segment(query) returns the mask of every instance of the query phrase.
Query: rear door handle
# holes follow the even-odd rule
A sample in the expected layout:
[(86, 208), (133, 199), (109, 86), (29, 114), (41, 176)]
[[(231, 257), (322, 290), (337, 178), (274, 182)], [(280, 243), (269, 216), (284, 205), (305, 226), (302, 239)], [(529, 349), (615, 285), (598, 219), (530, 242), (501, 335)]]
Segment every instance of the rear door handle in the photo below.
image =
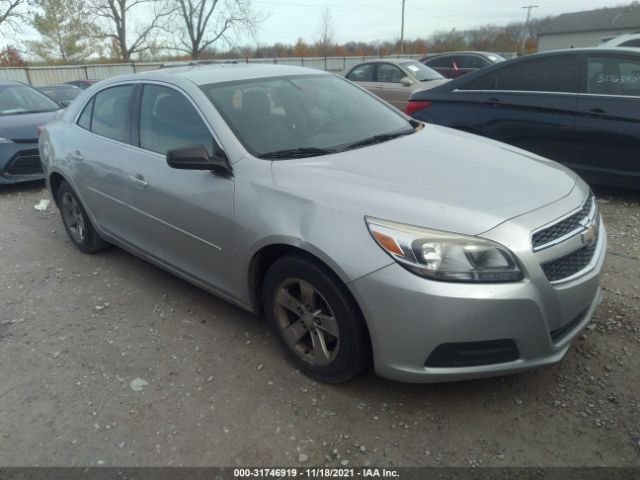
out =
[(597, 116), (604, 115), (606, 114), (606, 111), (604, 109), (598, 108), (593, 108), (588, 111), (589, 114), (593, 114)]
[(492, 97), (485, 101), (481, 102), (481, 103), (485, 105), (494, 107), (500, 104), (500, 99), (498, 98)]
[(69, 152), (67, 156), (69, 160), (71, 160), (79, 162), (83, 161), (83, 157), (80, 151), (78, 150), (74, 150), (70, 152)]
[(136, 188), (143, 189), (147, 188), (149, 185), (149, 183), (145, 181), (144, 177), (143, 176), (139, 174), (134, 174), (136, 175), (129, 175), (129, 178)]

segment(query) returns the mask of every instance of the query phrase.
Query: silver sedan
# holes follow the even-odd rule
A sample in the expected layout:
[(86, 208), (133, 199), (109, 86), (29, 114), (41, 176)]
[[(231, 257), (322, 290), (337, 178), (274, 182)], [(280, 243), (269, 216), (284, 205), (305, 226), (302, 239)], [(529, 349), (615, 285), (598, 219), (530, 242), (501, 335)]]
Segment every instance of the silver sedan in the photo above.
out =
[(339, 76), (307, 69), (282, 66), (223, 65), (177, 68), (113, 78), (88, 88), (40, 137), (40, 149), (48, 184), (73, 244), (83, 252), (95, 253), (113, 243), (203, 288), (267, 319), (287, 357), (303, 372), (321, 381), (338, 382), (351, 378), (372, 364), (378, 374), (394, 379), (421, 382), (453, 380), (510, 373), (559, 361), (590, 319), (601, 298), (599, 283), (607, 240), (596, 202), (585, 183), (569, 170), (553, 162), (506, 145), (450, 129), (416, 122)]
[(449, 80), (436, 71), (415, 60), (405, 59), (385, 58), (365, 61), (347, 69), (342, 74), (347, 78), (381, 98), (400, 110), (404, 111), (410, 95), (414, 92), (420, 90), (426, 90), (441, 85)]

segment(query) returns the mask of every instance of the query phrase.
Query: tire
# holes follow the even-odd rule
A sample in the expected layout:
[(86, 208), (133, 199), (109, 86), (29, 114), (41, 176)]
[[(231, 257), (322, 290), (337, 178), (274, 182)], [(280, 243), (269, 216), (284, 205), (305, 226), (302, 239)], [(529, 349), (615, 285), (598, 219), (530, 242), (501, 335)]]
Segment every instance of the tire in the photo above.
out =
[(326, 267), (302, 255), (287, 255), (276, 261), (267, 271), (264, 279), (262, 293), (266, 320), (291, 363), (308, 376), (325, 383), (339, 383), (351, 379), (370, 365), (371, 359), (370, 341), (364, 320), (355, 302), (341, 281)]
[(109, 247), (111, 245), (100, 238), (80, 201), (72, 188), (66, 181), (62, 181), (58, 187), (57, 196), (57, 204), (60, 210), (63, 223), (69, 237), (74, 245), (83, 253), (94, 253)]

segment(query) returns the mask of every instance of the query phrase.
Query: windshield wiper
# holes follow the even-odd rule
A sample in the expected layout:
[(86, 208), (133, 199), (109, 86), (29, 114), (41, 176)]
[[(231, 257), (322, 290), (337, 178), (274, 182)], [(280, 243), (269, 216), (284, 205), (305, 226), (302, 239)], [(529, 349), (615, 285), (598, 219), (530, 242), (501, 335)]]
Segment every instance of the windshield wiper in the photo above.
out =
[(300, 147), (302, 148), (285, 149), (266, 153), (259, 155), (259, 158), (266, 159), (304, 158), (325, 155), (335, 153), (335, 150), (313, 147)]
[(412, 129), (399, 132), (380, 134), (374, 135), (347, 145), (339, 150), (342, 151), (353, 149), (369, 145), (380, 143), (400, 137), (408, 135), (416, 132), (416, 128), (412, 128)]

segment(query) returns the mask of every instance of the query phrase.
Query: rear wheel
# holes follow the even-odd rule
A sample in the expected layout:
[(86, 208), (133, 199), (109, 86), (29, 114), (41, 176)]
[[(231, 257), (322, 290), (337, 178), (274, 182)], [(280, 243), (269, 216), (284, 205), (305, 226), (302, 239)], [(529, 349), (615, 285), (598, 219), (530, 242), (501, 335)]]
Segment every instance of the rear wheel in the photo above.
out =
[(302, 256), (292, 255), (276, 261), (267, 272), (264, 283), (263, 296), (266, 318), (290, 361), (304, 373), (317, 380), (329, 383), (336, 383), (348, 380), (362, 371), (370, 363), (370, 345), (365, 325), (358, 308), (344, 286), (336, 276), (323, 266)]
[(73, 244), (81, 251), (85, 253), (93, 253), (107, 248), (110, 244), (101, 239), (92, 224), (77, 196), (71, 187), (67, 182), (63, 181), (58, 187), (57, 196), (57, 201), (65, 228)]

